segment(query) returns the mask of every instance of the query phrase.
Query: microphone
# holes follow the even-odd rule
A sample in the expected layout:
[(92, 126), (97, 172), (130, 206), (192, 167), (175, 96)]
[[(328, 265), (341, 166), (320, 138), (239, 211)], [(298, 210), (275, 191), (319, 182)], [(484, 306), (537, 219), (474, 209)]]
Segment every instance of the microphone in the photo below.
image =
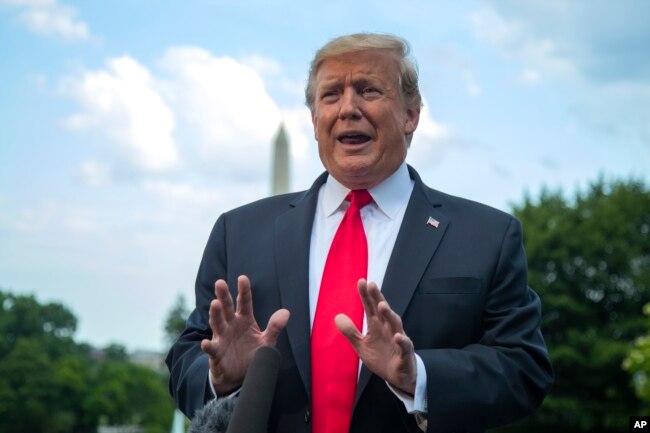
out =
[(263, 346), (257, 349), (249, 365), (238, 397), (213, 399), (202, 408), (196, 412), (189, 429), (187, 433), (263, 433), (267, 431), (267, 424), (275, 389), (281, 358), (280, 352), (272, 346)]
[(226, 433), (229, 422), (235, 406), (236, 397), (230, 398), (213, 399), (201, 409), (196, 411), (187, 433)]
[(276, 348), (269, 346), (262, 346), (256, 350), (252, 360), (248, 367), (239, 396), (230, 420), (226, 433), (263, 433), (267, 431), (267, 425), (281, 361), (281, 354)]

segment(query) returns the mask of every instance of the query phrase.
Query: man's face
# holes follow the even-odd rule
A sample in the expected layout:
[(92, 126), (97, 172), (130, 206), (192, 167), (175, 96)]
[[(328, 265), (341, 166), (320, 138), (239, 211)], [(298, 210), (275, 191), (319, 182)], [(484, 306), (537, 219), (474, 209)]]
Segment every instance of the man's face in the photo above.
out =
[(404, 161), (407, 151), (406, 135), (415, 131), (419, 118), (419, 107), (407, 107), (401, 96), (398, 61), (395, 55), (383, 50), (369, 50), (341, 55), (326, 59), (317, 70), (314, 87), (315, 101), (312, 119), (322, 164), (340, 182), (352, 190), (373, 187), (392, 174)]

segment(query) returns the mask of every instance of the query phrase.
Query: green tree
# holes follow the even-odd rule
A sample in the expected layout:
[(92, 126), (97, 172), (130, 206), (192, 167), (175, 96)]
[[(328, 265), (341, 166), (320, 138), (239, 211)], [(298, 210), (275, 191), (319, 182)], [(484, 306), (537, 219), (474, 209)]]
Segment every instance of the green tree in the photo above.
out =
[(178, 294), (174, 303), (167, 315), (164, 326), (165, 336), (166, 342), (171, 346), (178, 338), (182, 333), (185, 328), (185, 325), (189, 312), (186, 299), (182, 294)]
[[(167, 314), (164, 324), (165, 339), (167, 344), (170, 346), (175, 342), (185, 329), (186, 322), (189, 312), (186, 299), (182, 294), (178, 294), (172, 307)], [(185, 428), (187, 429), (189, 425), (189, 420), (184, 417)], [(183, 416), (180, 410), (176, 409), (176, 414), (179, 416)], [(168, 381), (168, 375), (166, 377)]]
[[(634, 344), (623, 363), (623, 368), (631, 374), (636, 395), (642, 400), (644, 407), (642, 413), (647, 413), (650, 408), (650, 333), (639, 337), (635, 340)], [(643, 309), (644, 314), (650, 319), (650, 304), (646, 304)], [(650, 331), (650, 320), (648, 320), (646, 326)]]
[(124, 425), (135, 424), (144, 428), (147, 433), (155, 433), (167, 431), (171, 424), (173, 409), (173, 403), (167, 391), (166, 384), (167, 375), (161, 375), (148, 368), (127, 362), (120, 362), (105, 360), (99, 364), (95, 374), (91, 379), (93, 392), (88, 396), (87, 405), (88, 412), (101, 416), (109, 425)]
[(68, 354), (61, 357), (54, 362), (53, 388), (59, 397), (51, 407), (51, 411), (61, 419), (61, 424), (66, 423), (71, 428), (64, 428), (55, 431), (95, 432), (99, 421), (100, 413), (94, 413), (88, 410), (88, 400), (95, 391), (91, 387), (91, 383), (95, 361), (89, 357), (72, 354)]
[(621, 365), (633, 340), (645, 332), (646, 327), (641, 307), (650, 301), (650, 193), (645, 183), (635, 180), (606, 182), (600, 179), (568, 201), (560, 192), (543, 191), (537, 202), (528, 197), (513, 212), (523, 223), (525, 245), (528, 256), (530, 285), (541, 295), (543, 306), (542, 327), (556, 375), (556, 383), (537, 415), (501, 431), (556, 432), (620, 432), (627, 428), (628, 416), (640, 413), (639, 402)]
[[(46, 427), (52, 423), (49, 405), (54, 402), (55, 393), (52, 388), (52, 367), (50, 358), (46, 353), (42, 353), (38, 342), (29, 338), (18, 338), (11, 351), (2, 360), (0, 364), (0, 430), (5, 431), (30, 432), (47, 431)], [(33, 355), (40, 352), (40, 356)]]
[(127, 351), (125, 346), (118, 344), (113, 343), (104, 348), (103, 353), (104, 351), (104, 360), (109, 361), (120, 363), (127, 362), (129, 358)]
[(16, 296), (0, 291), (0, 363), (0, 431), (25, 432), (39, 431), (46, 432), (70, 431), (74, 424), (73, 415), (69, 412), (57, 410), (66, 395), (59, 392), (56, 380), (55, 360), (65, 353), (80, 353), (72, 338), (76, 325), (76, 319), (72, 313), (60, 304), (50, 303), (41, 305), (31, 296)]
[(171, 423), (173, 404), (167, 392), (167, 376), (130, 362), (125, 347), (114, 344), (101, 351), (94, 350), (86, 344), (76, 343), (73, 338), (77, 319), (64, 305), (51, 303), (40, 305), (33, 296), (17, 296), (0, 291), (0, 432), (25, 433), (39, 432), (50, 433), (95, 433), (101, 419), (114, 424), (137, 424), (148, 433), (158, 433), (167, 431)]
[(77, 326), (77, 319), (70, 311), (61, 304), (55, 303), (39, 304), (33, 296), (16, 296), (0, 291), (0, 332), (4, 337), (0, 342), (0, 358), (10, 353), (18, 338), (30, 338), (38, 340), (43, 346), (39, 349), (53, 357), (57, 357), (75, 350), (76, 346), (72, 338)]

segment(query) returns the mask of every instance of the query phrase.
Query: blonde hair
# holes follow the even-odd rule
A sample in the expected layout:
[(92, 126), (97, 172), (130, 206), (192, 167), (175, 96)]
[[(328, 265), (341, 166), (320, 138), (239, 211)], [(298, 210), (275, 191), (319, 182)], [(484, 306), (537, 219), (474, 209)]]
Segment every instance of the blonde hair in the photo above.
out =
[(308, 80), (305, 91), (306, 104), (313, 113), (315, 106), (315, 93), (314, 84), (315, 76), (322, 62), (329, 58), (350, 53), (375, 49), (386, 50), (397, 55), (400, 72), (399, 80), (402, 97), (408, 108), (421, 108), (422, 102), (418, 84), (418, 73), (416, 63), (409, 57), (410, 47), (407, 41), (394, 35), (369, 33), (358, 33), (338, 37), (330, 41), (316, 52), (315, 56), (311, 63)]

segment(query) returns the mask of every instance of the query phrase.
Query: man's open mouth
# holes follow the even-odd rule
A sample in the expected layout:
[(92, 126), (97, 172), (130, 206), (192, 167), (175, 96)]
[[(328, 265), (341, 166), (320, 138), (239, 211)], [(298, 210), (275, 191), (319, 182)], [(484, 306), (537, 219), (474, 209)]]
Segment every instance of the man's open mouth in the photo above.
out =
[(367, 142), (372, 138), (369, 136), (361, 133), (355, 132), (347, 133), (342, 134), (337, 137), (338, 141), (339, 141), (345, 144), (361, 144)]

